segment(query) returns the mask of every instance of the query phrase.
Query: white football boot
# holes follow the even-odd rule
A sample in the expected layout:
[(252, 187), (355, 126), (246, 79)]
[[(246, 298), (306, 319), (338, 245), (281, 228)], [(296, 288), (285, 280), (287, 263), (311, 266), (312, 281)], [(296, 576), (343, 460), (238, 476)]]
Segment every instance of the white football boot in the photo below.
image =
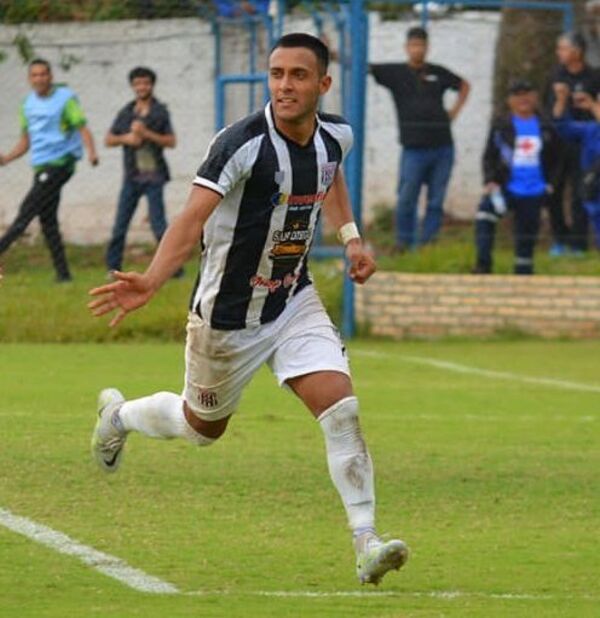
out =
[(121, 392), (113, 388), (109, 388), (101, 391), (98, 398), (98, 419), (92, 435), (91, 445), (92, 453), (100, 468), (109, 473), (116, 472), (120, 464), (127, 435), (115, 422), (115, 413), (125, 401)]
[(367, 533), (356, 539), (357, 562), (356, 567), (357, 575), (361, 584), (369, 583), (378, 585), (385, 574), (392, 569), (398, 570), (407, 562), (409, 554), (408, 548), (404, 542), (400, 540), (381, 541), (375, 534)]

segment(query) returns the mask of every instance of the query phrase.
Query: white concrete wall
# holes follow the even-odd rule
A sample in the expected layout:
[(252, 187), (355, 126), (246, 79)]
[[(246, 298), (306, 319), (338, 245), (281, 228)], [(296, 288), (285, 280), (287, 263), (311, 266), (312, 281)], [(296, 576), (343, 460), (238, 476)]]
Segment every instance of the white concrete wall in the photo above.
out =
[[(209, 24), (195, 19), (142, 22), (131, 21), (91, 24), (73, 23), (0, 28), (0, 48), (9, 55), (0, 65), (0, 152), (6, 152), (18, 138), (17, 109), (20, 101), (27, 93), (26, 70), (11, 43), (19, 29), (33, 42), (36, 54), (53, 62), (56, 82), (66, 82), (79, 94), (97, 142), (101, 160), (100, 167), (92, 169), (84, 162), (80, 164), (76, 175), (66, 186), (60, 215), (66, 239), (76, 242), (105, 242), (109, 235), (122, 174), (120, 149), (105, 149), (102, 138), (118, 109), (131, 98), (126, 73), (137, 64), (148, 65), (158, 72), (157, 96), (168, 104), (179, 141), (178, 147), (167, 154), (173, 178), (166, 191), (169, 217), (181, 210), (192, 179), (213, 134), (214, 119), (213, 78), (213, 40)], [(457, 216), (470, 217), (480, 188), (479, 159), (491, 108), (491, 76), (498, 21), (496, 16), (484, 13), (465, 14), (431, 23), (431, 61), (442, 63), (470, 80), (474, 87), (474, 94), (454, 128), (458, 152), (458, 159), (448, 200), (448, 210)], [(375, 203), (394, 203), (398, 154), (396, 119), (390, 95), (369, 78), (368, 89), (365, 197), (366, 214)], [(0, 170), (0, 231), (9, 224), (31, 182), (31, 170), (23, 158)], [(412, 22), (381, 22), (375, 14), (371, 19), (370, 57), (372, 61), (392, 61), (401, 59), (405, 32)], [(229, 38), (228, 70), (243, 69), (248, 42), (237, 35)], [(149, 239), (145, 208), (140, 208), (131, 228), (131, 240)], [(246, 113), (246, 96), (238, 90), (229, 100), (239, 106), (228, 118)], [(313, 29), (309, 21), (295, 18), (288, 21), (286, 30)], [(329, 111), (339, 111), (339, 93), (330, 94), (325, 106)], [(70, 54), (79, 60), (67, 71), (61, 68), (60, 61)]]

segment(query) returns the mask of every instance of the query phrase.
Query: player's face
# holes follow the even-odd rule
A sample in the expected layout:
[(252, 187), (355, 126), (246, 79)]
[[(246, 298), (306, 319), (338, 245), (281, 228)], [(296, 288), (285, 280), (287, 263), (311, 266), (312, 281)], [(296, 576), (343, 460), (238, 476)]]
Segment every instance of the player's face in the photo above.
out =
[(147, 77), (136, 77), (131, 81), (131, 86), (138, 100), (147, 100), (152, 96), (153, 92), (153, 83), (151, 79)]
[(315, 54), (307, 48), (276, 48), (269, 58), (269, 87), (273, 111), (276, 117), (287, 122), (301, 122), (309, 117), (313, 117), (317, 110), (319, 98), (329, 90), (331, 83), (330, 76), (322, 74)]
[(428, 44), (425, 40), (418, 38), (410, 38), (406, 43), (406, 52), (410, 63), (421, 64), (425, 61), (428, 49)]
[(517, 93), (509, 96), (508, 101), (508, 105), (511, 113), (523, 116), (528, 116), (533, 114), (537, 107), (537, 94), (532, 91), (530, 92)]
[(29, 82), (32, 88), (38, 95), (43, 96), (49, 92), (52, 84), (52, 74), (48, 67), (42, 64), (35, 64), (30, 67), (28, 75)]

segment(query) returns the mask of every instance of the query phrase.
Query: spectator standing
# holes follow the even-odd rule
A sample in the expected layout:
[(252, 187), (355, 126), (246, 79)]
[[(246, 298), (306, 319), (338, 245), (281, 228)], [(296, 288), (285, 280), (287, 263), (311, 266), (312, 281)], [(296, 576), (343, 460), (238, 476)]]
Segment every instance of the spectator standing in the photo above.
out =
[[(428, 50), (428, 33), (423, 28), (415, 27), (408, 30), (405, 48), (409, 62), (398, 63), (370, 64), (370, 70), (377, 83), (389, 89), (394, 99), (400, 131), (400, 142), (403, 147), (400, 164), (396, 221), (396, 245), (400, 250), (413, 249), (419, 244), (426, 244), (436, 239), (442, 223), (444, 199), (454, 160), (454, 148), (450, 125), (459, 113), (468, 96), (470, 85), (466, 80), (443, 67), (426, 61)], [(418, 200), (423, 184), (427, 189), (427, 207), (421, 231), (417, 233)], [(454, 104), (449, 110), (445, 110), (443, 96), (448, 89), (457, 91), (458, 95)]]
[(492, 272), (492, 256), (496, 224), (508, 209), (514, 213), (515, 248), (514, 273), (522, 275), (534, 274), (533, 254), (539, 228), (541, 211), (547, 197), (552, 191), (556, 173), (558, 149), (558, 137), (552, 124), (543, 119), (537, 111), (537, 94), (530, 83), (524, 80), (517, 80), (509, 87), (508, 105), (509, 113), (494, 121), (488, 137), (483, 159), (483, 171), (485, 186), (485, 194), (479, 206), (476, 221), (477, 262), (473, 273), (486, 274)]
[(267, 14), (269, 10), (270, 0), (214, 0), (214, 4), (217, 10), (218, 16), (230, 18), (239, 17), (244, 15)]
[[(579, 255), (587, 250), (588, 218), (585, 210), (582, 205), (580, 160), (581, 158), (580, 145), (577, 140), (564, 138), (560, 151), (560, 166), (554, 193), (549, 203), (550, 218), (553, 238), (550, 254), (556, 257), (564, 255), (569, 252)], [(576, 33), (565, 33), (558, 38), (556, 49), (558, 64), (551, 77), (548, 92), (548, 110), (551, 110), (555, 102), (554, 88), (556, 84), (566, 84), (572, 93), (586, 92), (595, 98), (599, 92), (600, 86), (598, 71), (588, 65), (585, 58), (586, 46), (584, 38)], [(575, 107), (570, 100), (568, 107), (568, 111), (572, 119), (580, 122), (593, 121), (593, 115), (587, 110)], [(570, 225), (566, 222), (565, 211), (565, 188), (570, 186)]]
[(145, 195), (148, 201), (151, 229), (159, 242), (167, 227), (164, 200), (164, 185), (170, 178), (168, 166), (163, 154), (163, 148), (175, 148), (176, 140), (167, 107), (154, 97), (154, 88), (156, 81), (156, 74), (151, 69), (144, 67), (136, 67), (129, 72), (129, 81), (136, 98), (120, 110), (105, 138), (105, 143), (107, 147), (123, 146), (124, 178), (119, 197), (116, 216), (106, 256), (106, 261), (109, 271), (121, 269), (126, 237), (130, 223), (141, 197)]
[(74, 173), (77, 161), (82, 155), (82, 141), (90, 162), (94, 167), (98, 162), (92, 134), (87, 127), (84, 113), (74, 92), (66, 86), (53, 83), (53, 77), (50, 62), (39, 58), (29, 62), (28, 79), (32, 90), (19, 108), (21, 135), (13, 149), (6, 155), (0, 154), (0, 165), (5, 165), (31, 151), (31, 162), (34, 172), (33, 184), (20, 206), (17, 217), (0, 240), (0, 254), (4, 253), (17, 238), (22, 235), (35, 217), (39, 217), (43, 234), (52, 258), (57, 282), (66, 282), (72, 279), (68, 265), (58, 219), (61, 190)]
[[(566, 84), (558, 83), (554, 87), (556, 101), (552, 112), (557, 121), (557, 127), (560, 135), (569, 141), (577, 141), (581, 147), (580, 167), (582, 174), (581, 194), (583, 206), (593, 226), (596, 248), (600, 250), (600, 103), (584, 92), (577, 93), (573, 95)], [(590, 111), (594, 116), (595, 122), (574, 120), (568, 111), (570, 100), (573, 104), (574, 109)]]

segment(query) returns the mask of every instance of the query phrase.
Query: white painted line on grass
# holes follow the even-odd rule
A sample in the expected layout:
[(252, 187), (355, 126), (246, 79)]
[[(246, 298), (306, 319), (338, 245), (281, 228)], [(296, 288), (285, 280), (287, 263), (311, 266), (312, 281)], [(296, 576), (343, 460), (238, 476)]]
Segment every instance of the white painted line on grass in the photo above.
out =
[(505, 600), (529, 600), (533, 601), (560, 600), (599, 600), (600, 597), (585, 595), (564, 595), (521, 593), (469, 591), (454, 590), (450, 591), (367, 591), (363, 590), (351, 591), (269, 591), (244, 591), (226, 590), (208, 591), (200, 590), (182, 593), (188, 596), (248, 596), (288, 598), (377, 598), (385, 597), (406, 598), (430, 598), (451, 600), (461, 598), (475, 598)]
[(549, 386), (556, 388), (586, 392), (600, 393), (600, 386), (596, 385), (564, 380), (544, 377), (537, 377), (508, 372), (484, 369), (443, 360), (427, 357), (385, 353), (365, 350), (354, 350), (350, 354), (361, 356), (377, 358), (393, 358), (401, 361), (424, 365), (458, 373), (477, 375), (493, 379), (506, 380), (538, 385)]
[(173, 585), (133, 567), (117, 557), (110, 555), (78, 542), (65, 534), (29, 519), (15, 514), (6, 509), (0, 507), (0, 525), (60, 553), (76, 557), (82, 562), (107, 576), (117, 580), (129, 587), (139, 591), (148, 593), (171, 594), (179, 593), (178, 589)]
[(563, 595), (520, 593), (501, 593), (474, 591), (370, 591), (366, 590), (346, 591), (324, 591), (294, 590), (286, 591), (250, 590), (201, 590), (185, 592), (180, 590), (174, 585), (130, 566), (121, 559), (83, 544), (60, 532), (25, 517), (19, 516), (6, 509), (0, 507), (0, 525), (60, 553), (76, 557), (83, 563), (131, 588), (144, 593), (178, 595), (202, 597), (223, 597), (236, 596), (292, 598), (354, 598), (409, 597), (443, 599), (472, 598), (507, 600), (530, 600), (534, 601), (579, 599), (597, 601), (600, 597), (587, 595)]

